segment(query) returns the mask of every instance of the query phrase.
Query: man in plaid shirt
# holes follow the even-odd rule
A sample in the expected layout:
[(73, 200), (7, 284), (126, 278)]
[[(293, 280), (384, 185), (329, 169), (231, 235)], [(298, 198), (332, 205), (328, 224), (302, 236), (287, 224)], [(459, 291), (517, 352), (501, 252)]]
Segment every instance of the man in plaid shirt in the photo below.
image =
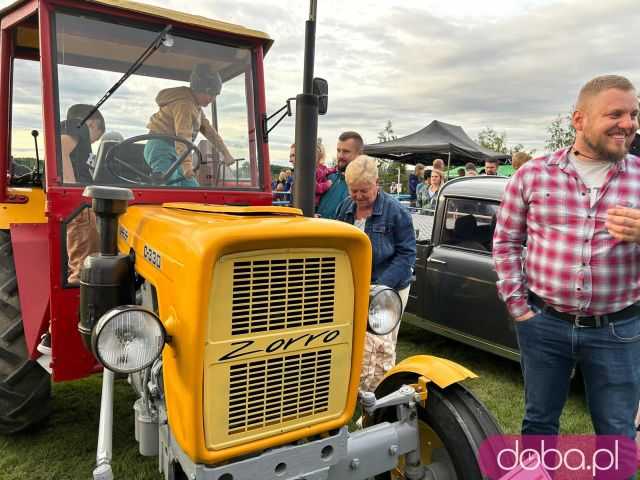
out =
[(640, 308), (635, 305), (640, 298), (640, 159), (627, 153), (638, 128), (638, 100), (634, 86), (624, 77), (609, 75), (594, 78), (581, 89), (572, 118), (576, 136), (574, 146), (530, 161), (518, 170), (507, 186), (495, 229), (493, 252), (498, 278), (498, 291), (515, 320), (525, 384), (525, 414), (522, 426), (522, 434), (558, 434), (560, 416), (568, 394), (571, 373), (576, 364), (580, 365), (593, 424), (596, 434), (615, 434), (635, 438), (634, 419), (640, 397)]

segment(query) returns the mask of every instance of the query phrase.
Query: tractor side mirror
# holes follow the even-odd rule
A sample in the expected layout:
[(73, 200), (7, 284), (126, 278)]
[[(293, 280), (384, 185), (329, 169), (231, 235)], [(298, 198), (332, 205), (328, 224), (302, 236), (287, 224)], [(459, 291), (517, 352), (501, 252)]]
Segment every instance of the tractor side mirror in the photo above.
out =
[(313, 93), (318, 96), (319, 102), (319, 107), (318, 114), (322, 115), (326, 114), (328, 109), (328, 83), (325, 79), (317, 77), (313, 79)]

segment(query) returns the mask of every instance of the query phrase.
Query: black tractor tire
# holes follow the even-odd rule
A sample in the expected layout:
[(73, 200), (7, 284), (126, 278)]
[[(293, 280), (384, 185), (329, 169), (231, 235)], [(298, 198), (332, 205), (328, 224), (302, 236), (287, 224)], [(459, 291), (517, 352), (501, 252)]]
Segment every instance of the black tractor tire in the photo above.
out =
[(51, 412), (51, 376), (37, 362), (30, 360), (27, 352), (19, 301), (16, 275), (11, 243), (10, 232), (0, 229), (0, 434), (13, 434), (35, 426), (47, 419)]
[[(480, 480), (485, 478), (480, 469), (478, 451), (481, 444), (489, 436), (502, 434), (501, 430), (494, 418), (483, 404), (462, 384), (453, 384), (443, 390), (432, 383), (428, 383), (428, 393), (425, 408), (417, 404), (418, 421), (421, 428), (421, 455), (430, 474), (426, 477), (438, 480)], [(377, 398), (381, 398), (404, 385), (418, 384), (418, 375), (408, 373), (395, 375), (379, 386), (375, 393)], [(377, 410), (372, 417), (365, 419), (365, 426), (373, 425), (384, 421), (396, 421), (396, 410), (393, 408)], [(403, 460), (396, 470), (376, 476), (376, 480), (400, 479), (404, 478), (403, 471)], [(431, 463), (425, 463), (425, 456), (431, 459)]]

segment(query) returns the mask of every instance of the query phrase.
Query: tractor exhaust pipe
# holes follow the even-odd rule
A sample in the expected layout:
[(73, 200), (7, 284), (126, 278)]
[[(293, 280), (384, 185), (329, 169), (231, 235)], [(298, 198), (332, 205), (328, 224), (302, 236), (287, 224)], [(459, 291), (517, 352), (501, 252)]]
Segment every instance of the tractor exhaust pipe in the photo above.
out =
[(313, 83), (315, 48), (316, 22), (317, 0), (311, 0), (309, 18), (306, 22), (303, 87), (303, 93), (296, 96), (296, 123), (295, 136), (296, 154), (294, 196), (294, 205), (302, 210), (304, 215), (308, 217), (314, 216), (315, 210), (314, 206), (315, 192), (315, 167), (319, 101), (317, 95), (313, 93)]
[(133, 193), (129, 189), (99, 186), (87, 186), (83, 194), (85, 197), (92, 198), (92, 208), (95, 214), (99, 236), (100, 252), (89, 256), (85, 259), (80, 274), (80, 319), (78, 327), (86, 348), (91, 352), (91, 337), (93, 328), (103, 314), (115, 306), (135, 304), (135, 286), (133, 262), (130, 256), (118, 254), (117, 241), (118, 217), (127, 210), (128, 201), (133, 199)]

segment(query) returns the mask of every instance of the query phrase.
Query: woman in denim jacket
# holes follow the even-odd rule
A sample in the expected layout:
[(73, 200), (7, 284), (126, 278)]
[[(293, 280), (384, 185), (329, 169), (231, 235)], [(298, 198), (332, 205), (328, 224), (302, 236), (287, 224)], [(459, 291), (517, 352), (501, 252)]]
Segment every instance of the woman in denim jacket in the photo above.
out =
[[(376, 162), (372, 157), (360, 156), (349, 163), (345, 172), (345, 178), (350, 194), (340, 205), (337, 212), (337, 219), (352, 224), (365, 232), (371, 240), (373, 257), (371, 283), (388, 286), (398, 291), (402, 300), (403, 310), (407, 303), (413, 268), (416, 257), (416, 241), (412, 220), (408, 210), (404, 207), (392, 196), (378, 189), (378, 171)], [(399, 326), (388, 335), (378, 336), (367, 333), (361, 378), (361, 390), (373, 391), (386, 373), (395, 363), (395, 348)]]

